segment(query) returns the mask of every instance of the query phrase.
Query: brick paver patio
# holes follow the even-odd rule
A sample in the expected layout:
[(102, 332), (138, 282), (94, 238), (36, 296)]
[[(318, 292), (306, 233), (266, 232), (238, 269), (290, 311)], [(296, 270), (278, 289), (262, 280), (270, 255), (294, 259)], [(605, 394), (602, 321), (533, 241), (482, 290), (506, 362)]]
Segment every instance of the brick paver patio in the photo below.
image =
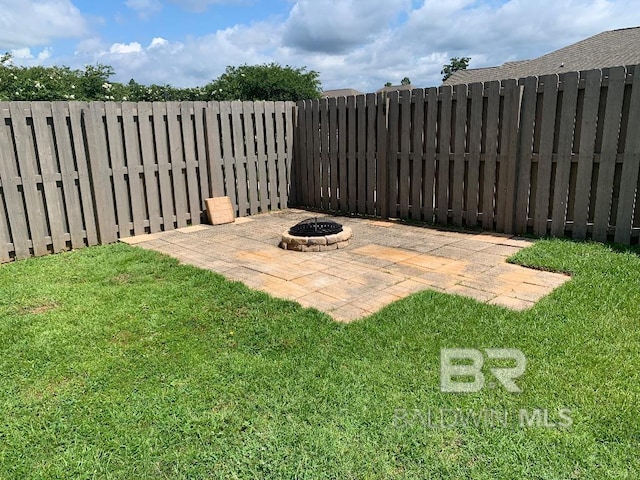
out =
[(290, 209), (237, 219), (235, 223), (215, 226), (200, 225), (159, 233), (122, 239), (127, 243), (171, 255), (182, 262), (211, 270), (277, 297), (294, 300), (306, 307), (314, 307), (341, 321), (350, 321), (373, 313), (387, 304), (421, 290), (428, 289), (471, 297), (479, 301), (519, 310), (529, 308), (538, 300), (569, 279), (566, 275), (530, 269), (506, 263), (505, 258), (531, 244), (531, 240), (500, 234), (454, 232), (368, 219), (339, 217), (335, 220), (354, 230), (351, 245), (343, 249), (321, 252), (299, 252), (282, 250), (278, 245), (282, 233), (298, 222), (316, 215), (306, 211)]

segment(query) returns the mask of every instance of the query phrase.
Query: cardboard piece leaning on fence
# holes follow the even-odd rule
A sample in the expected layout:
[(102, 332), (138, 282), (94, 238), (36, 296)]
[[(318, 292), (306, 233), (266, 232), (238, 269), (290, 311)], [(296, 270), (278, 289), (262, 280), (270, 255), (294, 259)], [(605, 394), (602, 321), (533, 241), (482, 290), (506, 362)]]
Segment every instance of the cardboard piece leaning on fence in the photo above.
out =
[(206, 199), (206, 209), (209, 222), (213, 225), (218, 225), (228, 223), (233, 223), (235, 219), (235, 212), (229, 197), (225, 196), (226, 197), (215, 197)]

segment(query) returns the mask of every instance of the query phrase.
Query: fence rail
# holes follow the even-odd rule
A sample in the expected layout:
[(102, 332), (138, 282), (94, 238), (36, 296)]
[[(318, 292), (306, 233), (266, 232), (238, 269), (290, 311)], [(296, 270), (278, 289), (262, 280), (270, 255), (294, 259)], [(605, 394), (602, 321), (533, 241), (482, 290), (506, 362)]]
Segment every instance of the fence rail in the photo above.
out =
[(158, 102), (151, 103), (11, 102), (0, 104), (0, 262), (85, 246), (111, 242), (123, 237), (172, 229), (202, 222), (205, 209), (205, 198), (229, 195), (239, 217), (286, 207), (288, 200), (289, 171), (293, 155), (294, 104), (290, 102)]
[(402, 218), (445, 224), (473, 226), (500, 232), (561, 236), (627, 243), (637, 242), (640, 235), (639, 167), (640, 163), (640, 68), (631, 66), (505, 81), (440, 87), (382, 94), (298, 102), (299, 160), (294, 164), (297, 205), (330, 211)]

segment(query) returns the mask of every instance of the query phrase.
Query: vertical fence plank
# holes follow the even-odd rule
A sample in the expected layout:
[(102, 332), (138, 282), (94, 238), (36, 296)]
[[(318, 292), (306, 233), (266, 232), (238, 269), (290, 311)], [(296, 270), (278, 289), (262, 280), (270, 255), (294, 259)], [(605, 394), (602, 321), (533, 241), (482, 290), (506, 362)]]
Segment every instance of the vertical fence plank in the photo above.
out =
[(529, 210), (530, 189), (534, 134), (536, 110), (537, 91), (538, 77), (527, 77), (524, 81), (524, 86), (521, 105), (519, 149), (518, 154), (518, 165), (519, 163), (516, 205), (514, 216), (515, 217), (514, 232), (519, 234), (526, 233)]
[(454, 94), (456, 103), (455, 114), (454, 160), (453, 173), (453, 187), (450, 193), (452, 203), (453, 219), (453, 224), (458, 226), (462, 225), (465, 191), (468, 186), (464, 184), (466, 141), (467, 107), (467, 99), (468, 91), (466, 84), (455, 85)]
[(438, 104), (438, 90), (435, 86), (426, 90), (426, 100), (427, 104), (426, 125), (424, 129), (425, 147), (425, 159), (423, 187), (424, 220), (428, 222), (432, 222), (434, 218), (434, 214), (436, 185), (436, 174), (437, 152), (436, 148), (437, 136)]
[(397, 173), (398, 181), (398, 194), (399, 214), (400, 218), (408, 218), (409, 211), (410, 191), (410, 174), (411, 170), (410, 166), (411, 148), (411, 90), (404, 90), (400, 92), (400, 110), (399, 141), (399, 151), (398, 162), (399, 172)]
[(233, 148), (233, 162), (235, 169), (235, 179), (237, 195), (238, 211), (238, 215), (242, 217), (247, 215), (249, 207), (249, 193), (247, 187), (247, 160), (244, 142), (244, 135), (242, 123), (242, 102), (238, 101), (231, 101), (231, 125)]
[(47, 102), (33, 102), (31, 106), (33, 127), (35, 135), (35, 143), (39, 162), (44, 194), (44, 205), (48, 221), (50, 234), (54, 252), (59, 252), (66, 249), (66, 243), (64, 237), (64, 214), (62, 206), (62, 196), (58, 188), (56, 179), (58, 172), (57, 162), (54, 156), (53, 136), (47, 120), (52, 117), (51, 104)]
[(210, 183), (210, 177), (211, 173), (209, 170), (210, 166), (207, 151), (207, 131), (206, 116), (208, 108), (206, 103), (202, 101), (197, 101), (193, 103), (194, 115), (194, 121), (196, 148), (197, 168), (197, 179), (200, 189), (200, 204), (199, 209), (202, 214), (206, 209), (206, 199), (212, 197), (212, 187)]
[(599, 166), (594, 219), (593, 239), (597, 241), (606, 241), (610, 220), (611, 204), (618, 147), (618, 139), (625, 85), (626, 72), (624, 67), (617, 67), (610, 70), (602, 142), (602, 149)]
[(307, 140), (311, 149), (311, 156), (309, 157), (310, 165), (312, 168), (310, 177), (311, 207), (319, 208), (321, 204), (321, 164), (319, 138), (319, 100), (313, 100), (310, 102), (311, 118), (307, 130)]
[(320, 172), (321, 204), (323, 209), (329, 209), (330, 168), (329, 141), (329, 127), (328, 104), (327, 98), (321, 98), (318, 104), (319, 112), (319, 127), (320, 141), (319, 145), (320, 149)]
[(386, 96), (382, 92), (377, 94), (376, 125), (376, 137), (377, 141), (376, 146), (376, 176), (375, 189), (376, 213), (384, 219), (389, 218), (388, 201), (388, 140), (387, 114), (388, 110)]
[(356, 166), (357, 158), (356, 153), (357, 127), (356, 96), (349, 96), (347, 99), (347, 129), (348, 133), (347, 138), (347, 175), (348, 179), (347, 188), (347, 199), (349, 212), (356, 212), (357, 183), (356, 174), (357, 170)]
[(551, 230), (551, 236), (563, 236), (566, 224), (570, 176), (573, 146), (573, 138), (577, 104), (578, 86), (578, 75), (575, 71), (564, 75), (564, 86), (558, 136), (558, 151), (555, 180)]
[(411, 195), (411, 218), (415, 220), (421, 220), (422, 204), (421, 198), (424, 167), (424, 146), (423, 142), (424, 124), (425, 89), (414, 89), (413, 95), (412, 136), (412, 158), (411, 183), (410, 187)]
[(207, 102), (205, 114), (205, 125), (208, 149), (207, 151), (208, 155), (207, 159), (209, 174), (208, 178), (210, 186), (210, 197), (218, 197), (225, 196), (225, 169), (221, 138), (221, 119), (220, 102), (215, 101)]
[[(9, 225), (4, 227), (10, 231), (13, 243), (13, 248), (16, 260), (30, 257), (27, 217), (24, 207), (23, 198), (19, 190), (19, 179), (17, 165), (17, 158), (14, 162), (9, 148), (0, 148), (0, 178), (4, 199), (7, 206), (6, 211)], [(8, 119), (14, 127), (16, 120), (10, 113), (10, 103), (0, 103), (0, 145), (12, 145), (13, 139), (9, 138), (9, 131), (5, 126)], [(0, 225), (2, 229), (2, 238), (0, 238), (0, 258), (2, 262), (10, 260), (7, 248), (10, 238), (4, 238), (4, 228)], [(24, 185), (21, 191), (25, 192)]]
[(554, 136), (556, 125), (555, 121), (557, 104), (558, 82), (558, 75), (546, 75), (540, 79), (544, 83), (542, 114), (542, 123), (540, 141), (540, 150), (538, 166), (537, 179), (536, 205), (534, 219), (534, 233), (538, 236), (545, 236), (547, 232), (550, 196), (550, 187), (552, 171), (552, 163)]
[(499, 190), (501, 199), (498, 231), (513, 233), (518, 174), (518, 138), (520, 115), (520, 108), (522, 100), (522, 89), (517, 84), (515, 80), (508, 80), (504, 82), (505, 90), (504, 113), (502, 131), (503, 138), (501, 150), (501, 170)]
[(482, 220), (483, 228), (491, 230), (494, 230), (495, 206), (495, 193), (497, 161), (498, 123), (499, 116), (500, 96), (500, 83), (496, 81), (485, 83), (485, 88), (487, 99), (487, 116), (485, 134), (485, 149), (483, 197), (482, 202)]
[(64, 102), (53, 102), (51, 105), (55, 142), (57, 149), (60, 168), (66, 214), (71, 242), (72, 248), (79, 248), (85, 246), (84, 237), (81, 203), (79, 192), (75, 182), (76, 169), (74, 165), (73, 152), (71, 145), (71, 139), (67, 121), (68, 119), (68, 104)]
[(480, 159), (482, 136), (483, 87), (482, 82), (469, 85), (470, 108), (469, 131), (469, 142), (468, 149), (469, 155), (467, 180), (466, 215), (466, 226), (476, 226), (478, 219), (478, 212), (479, 200), (478, 196), (479, 190)]
[(452, 88), (449, 86), (444, 86), (440, 88), (441, 106), (441, 110), (439, 126), (438, 144), (439, 148), (438, 163), (437, 196), (437, 222), (443, 224), (448, 224), (449, 195), (450, 165), (452, 106)]
[(249, 210), (250, 214), (256, 214), (259, 210), (259, 206), (260, 194), (258, 180), (258, 165), (256, 135), (254, 124), (255, 115), (254, 102), (243, 102), (243, 121), (245, 144), (247, 164), (248, 185), (249, 193)]
[(361, 214), (366, 213), (366, 182), (367, 178), (366, 161), (367, 126), (366, 105), (366, 99), (365, 95), (358, 95), (356, 98), (357, 124), (357, 148), (356, 146), (357, 155), (356, 176), (357, 180), (356, 191), (356, 213)]
[(47, 254), (47, 246), (45, 240), (47, 233), (45, 229), (46, 222), (42, 203), (37, 189), (36, 176), (38, 174), (35, 153), (30, 146), (30, 132), (28, 128), (25, 110), (30, 105), (26, 102), (11, 102), (10, 107), (16, 152), (26, 209), (28, 227), (30, 232), (34, 255), (39, 256)]
[[(123, 102), (121, 107), (124, 138), (124, 144), (129, 186), (133, 224), (134, 235), (140, 235), (145, 232), (144, 223), (146, 218), (145, 205), (145, 196), (143, 192), (143, 183), (141, 180), (141, 176), (143, 169), (141, 162), (140, 147), (141, 141), (138, 135), (139, 115), (136, 108), (136, 104), (129, 102)], [(138, 116), (138, 123), (134, 120)]]
[(224, 101), (219, 103), (220, 123), (220, 133), (222, 140), (222, 164), (224, 175), (225, 193), (230, 199), (238, 216), (239, 202), (236, 190), (236, 179), (234, 169), (234, 156), (232, 144), (231, 115), (231, 102)]
[(363, 213), (370, 215), (375, 215), (375, 187), (376, 165), (376, 115), (377, 111), (376, 98), (376, 94), (370, 93), (366, 95), (367, 126), (366, 127), (366, 156), (365, 160), (366, 164), (366, 181), (365, 204), (365, 210)]
[(72, 102), (68, 104), (70, 125), (72, 131), (73, 149), (75, 155), (78, 172), (78, 179), (86, 239), (88, 246), (98, 245), (97, 223), (95, 215), (95, 205), (92, 191), (87, 153), (85, 145), (85, 131), (83, 125), (83, 113), (87, 108), (86, 102)]
[(169, 170), (174, 203), (177, 228), (181, 228), (187, 226), (187, 197), (185, 179), (184, 177), (185, 163), (180, 115), (181, 117), (180, 105), (177, 101), (166, 102), (167, 115), (166, 117), (169, 145), (169, 158), (170, 166)]
[(148, 211), (150, 233), (155, 233), (162, 230), (162, 218), (159, 185), (159, 173), (156, 161), (153, 132), (152, 105), (147, 102), (142, 102), (137, 105), (140, 137), (140, 149), (142, 160), (144, 184), (144, 189)]
[[(267, 158), (268, 163), (267, 167), (269, 182), (270, 205), (272, 210), (279, 208), (278, 203), (277, 174), (277, 160), (275, 146), (275, 128), (274, 119), (275, 111), (273, 102), (265, 102), (265, 130)], [(309, 137), (307, 137), (307, 141), (309, 141)]]
[(387, 194), (388, 216), (395, 218), (399, 216), (398, 207), (398, 194), (399, 190), (398, 181), (398, 154), (400, 146), (399, 143), (400, 107), (400, 99), (398, 91), (388, 93), (388, 132), (389, 138), (388, 145), (387, 166), (388, 196)]
[(328, 109), (329, 117), (328, 122), (329, 130), (328, 135), (329, 157), (329, 172), (330, 176), (329, 183), (329, 210), (337, 210), (339, 206), (337, 197), (338, 193), (338, 122), (337, 99), (333, 97), (328, 99)]
[(626, 136), (619, 197), (619, 206), (617, 214), (615, 235), (614, 240), (619, 243), (629, 244), (631, 240), (632, 227), (633, 223), (634, 205), (640, 201), (640, 195), (637, 191), (638, 180), (640, 165), (640, 66), (636, 65), (634, 69)]
[(300, 166), (301, 186), (299, 190), (301, 204), (305, 206), (309, 205), (311, 182), (309, 176), (312, 171), (311, 164), (312, 146), (309, 145), (309, 140), (307, 137), (310, 127), (309, 122), (311, 121), (310, 100), (298, 102), (298, 135), (299, 143), (298, 150), (300, 153), (298, 163)]
[(286, 201), (282, 203), (282, 208), (286, 208), (291, 204), (290, 199), (295, 193), (295, 181), (292, 177), (292, 170), (294, 155), (294, 142), (296, 125), (295, 124), (295, 116), (294, 111), (295, 107), (295, 103), (288, 100), (285, 104), (285, 113), (284, 117), (285, 123), (284, 127), (285, 137), (286, 159), (286, 163), (283, 167), (285, 168), (285, 183), (284, 188), (288, 185), (289, 189), (287, 193)]
[(200, 224), (202, 203), (200, 199), (200, 190), (198, 180), (197, 172), (199, 165), (199, 159), (196, 155), (195, 124), (195, 118), (198, 112), (194, 110), (193, 102), (184, 101), (180, 103), (180, 112), (185, 166), (186, 172), (186, 191), (188, 210), (188, 217), (192, 225), (196, 225)]
[(106, 135), (103, 117), (104, 103), (100, 102), (90, 102), (85, 112), (85, 128), (89, 150), (90, 175), (93, 194), (95, 201), (99, 240), (103, 244), (117, 241), (116, 215), (112, 187), (112, 182), (109, 171), (109, 159), (107, 153)]
[(163, 230), (167, 231), (175, 228), (173, 195), (170, 174), (171, 167), (169, 152), (169, 143), (167, 131), (168, 127), (167, 123), (169, 115), (167, 111), (167, 106), (165, 102), (153, 102), (152, 106), (153, 114), (153, 128), (156, 154), (160, 192), (160, 201), (162, 209), (162, 214)]
[(339, 160), (338, 165), (338, 178), (339, 180), (338, 187), (339, 210), (346, 213), (348, 208), (347, 199), (347, 137), (348, 133), (347, 124), (347, 116), (346, 97), (339, 97), (337, 102), (338, 106), (338, 156)]
[(576, 239), (582, 239), (586, 237), (589, 214), (591, 186), (592, 182), (595, 144), (601, 89), (601, 70), (592, 70), (585, 73), (585, 89), (583, 98), (582, 119), (580, 129), (580, 138), (574, 207), (574, 215), (572, 237)]
[(111, 162), (111, 170), (114, 192), (116, 211), (116, 222), (118, 229), (119, 238), (130, 237), (130, 232), (129, 226), (130, 218), (129, 214), (130, 208), (129, 195), (125, 179), (127, 172), (124, 160), (124, 152), (121, 125), (118, 120), (118, 114), (115, 102), (105, 102), (105, 118), (107, 130), (107, 141), (109, 146), (108, 150)]
[[(257, 157), (258, 169), (257, 167), (260, 211), (264, 213), (269, 210), (269, 185), (267, 167), (268, 160), (266, 150), (266, 143), (264, 126), (265, 106), (265, 101), (254, 102), (255, 133), (256, 132)], [(305, 205), (305, 201), (307, 189), (306, 181), (307, 167), (307, 163), (301, 154), (297, 160), (299, 168), (298, 172), (301, 178), (295, 180), (299, 182), (298, 193), (303, 196), (297, 200)], [(299, 135), (301, 145), (299, 149), (304, 154), (304, 122), (299, 119)], [(300, 102), (299, 107), (304, 113), (304, 103)], [(302, 117), (305, 117), (303, 112)]]
[[(276, 102), (275, 107), (276, 146), (277, 154), (277, 166), (278, 192), (279, 204), (278, 208), (283, 209), (287, 208), (288, 200), (287, 175), (286, 159), (287, 159), (286, 147), (285, 126), (284, 118), (285, 114), (284, 102)], [(325, 199), (325, 206), (326, 204), (326, 197)]]

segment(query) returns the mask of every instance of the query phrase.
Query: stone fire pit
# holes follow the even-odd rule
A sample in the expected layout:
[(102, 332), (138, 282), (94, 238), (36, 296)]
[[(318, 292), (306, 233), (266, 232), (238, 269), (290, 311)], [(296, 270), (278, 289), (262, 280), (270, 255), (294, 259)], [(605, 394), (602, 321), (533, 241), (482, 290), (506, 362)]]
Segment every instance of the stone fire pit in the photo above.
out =
[(315, 217), (301, 222), (283, 233), (279, 246), (284, 249), (305, 252), (316, 252), (343, 248), (349, 245), (352, 234), (352, 230), (348, 227), (344, 227), (338, 223), (328, 219)]

